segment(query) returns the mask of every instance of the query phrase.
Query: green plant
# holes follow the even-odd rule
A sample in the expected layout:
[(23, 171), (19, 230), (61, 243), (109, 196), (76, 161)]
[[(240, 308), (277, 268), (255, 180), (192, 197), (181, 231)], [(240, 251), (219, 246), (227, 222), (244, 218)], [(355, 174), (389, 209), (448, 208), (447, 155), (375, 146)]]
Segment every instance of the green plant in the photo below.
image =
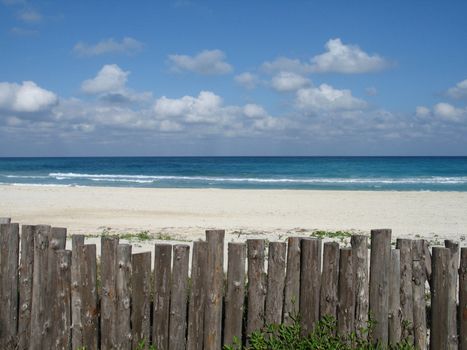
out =
[(234, 344), (224, 346), (224, 350), (288, 350), (292, 349), (297, 350), (349, 350), (353, 349), (362, 350), (414, 350), (413, 346), (404, 341), (397, 344), (386, 347), (379, 344), (374, 344), (371, 340), (371, 330), (374, 326), (370, 321), (368, 329), (360, 331), (359, 334), (354, 333), (345, 336), (341, 335), (336, 335), (336, 322), (334, 318), (330, 317), (324, 317), (316, 326), (314, 331), (305, 337), (302, 333), (302, 327), (298, 318), (293, 318), (294, 322), (290, 325), (281, 324), (279, 325), (272, 324), (266, 326), (260, 331), (255, 332), (248, 337), (248, 345), (243, 347), (238, 339), (234, 339)]
[(348, 238), (352, 236), (352, 232), (346, 231), (331, 231), (317, 230), (319, 231), (315, 231), (310, 234), (311, 237), (322, 238), (328, 238), (337, 239), (344, 240), (342, 239)]
[(136, 350), (157, 350), (156, 346), (154, 345), (152, 345), (148, 346), (145, 339), (142, 339), (138, 344)]

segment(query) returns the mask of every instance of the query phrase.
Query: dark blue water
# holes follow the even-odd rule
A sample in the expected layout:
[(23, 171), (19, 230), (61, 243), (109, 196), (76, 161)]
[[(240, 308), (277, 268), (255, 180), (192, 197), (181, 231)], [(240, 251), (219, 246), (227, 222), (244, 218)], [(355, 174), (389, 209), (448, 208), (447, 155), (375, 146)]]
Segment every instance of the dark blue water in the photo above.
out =
[(120, 157), (104, 157), (102, 158), (0, 158), (0, 183), (14, 185), (31, 184), (35, 185), (74, 186), (162, 187), (193, 188), (301, 189), (342, 190), (392, 190), (467, 191), (467, 157)]

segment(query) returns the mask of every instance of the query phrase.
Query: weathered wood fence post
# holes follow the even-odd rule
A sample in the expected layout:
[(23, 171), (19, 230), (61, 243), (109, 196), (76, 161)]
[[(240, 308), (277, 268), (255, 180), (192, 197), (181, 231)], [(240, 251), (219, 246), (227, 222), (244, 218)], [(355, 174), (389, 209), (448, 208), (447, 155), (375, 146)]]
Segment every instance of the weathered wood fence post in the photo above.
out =
[(368, 237), (363, 235), (353, 235), (351, 238), (352, 256), (353, 262), (353, 276), (355, 284), (355, 332), (362, 337), (366, 336), (366, 333), (362, 331), (368, 327), (369, 299), (369, 272), (368, 249)]
[(29, 345), (31, 330), (31, 305), (32, 295), (33, 275), (34, 253), (34, 244), (35, 226), (27, 225), (22, 225), (21, 234), (21, 253), (19, 271), (19, 308), (18, 331), (18, 350), (25, 350), (29, 349)]
[(117, 322), (117, 298), (116, 285), (117, 265), (117, 248), (119, 244), (119, 238), (115, 236), (108, 236), (106, 235), (101, 238), (101, 289), (100, 293), (101, 301), (101, 336), (100, 343), (102, 349), (117, 349), (117, 336), (116, 332)]
[(408, 239), (397, 239), (396, 243), (396, 247), (400, 252), (400, 297), (402, 326), (402, 338), (408, 340), (411, 344), (413, 341), (413, 302), (412, 279), (412, 240)]
[(2, 308), (0, 311), (0, 345), (2, 349), (14, 349), (16, 344), (18, 313), (18, 272), (19, 250), (19, 225), (15, 223), (10, 224), (0, 224), (0, 301)]
[(459, 317), (460, 323), (459, 332), (460, 336), (459, 341), (459, 346), (460, 350), (467, 350), (467, 247), (463, 247), (465, 248), (461, 248), (461, 255), (459, 273)]
[(145, 346), (145, 349), (149, 348), (151, 330), (150, 327), (151, 300), (151, 252), (132, 254), (132, 272), (131, 287), (132, 311), (131, 315), (132, 333), (132, 348), (135, 349), (140, 343), (144, 342)]
[(153, 316), (154, 320), (153, 327), (153, 345), (155, 345), (158, 350), (165, 350), (169, 349), (169, 341), (168, 337), (169, 333), (170, 301), (171, 270), (172, 250), (172, 246), (168, 244), (155, 244), (155, 251), (154, 274), (154, 307)]
[(375, 322), (375, 324), (372, 336), (375, 343), (379, 343), (384, 346), (387, 346), (388, 340), (389, 284), (389, 279), (391, 251), (391, 230), (387, 229), (371, 230), (371, 252), (370, 271), (369, 308), (370, 316)]
[(414, 342), (416, 348), (422, 349), (426, 349), (427, 343), (426, 311), (425, 290), (426, 278), (425, 259), (424, 240), (415, 240), (412, 244), (412, 255), (413, 261), (412, 268), (413, 280), (412, 284), (413, 300), (413, 320)]
[(285, 242), (269, 242), (268, 259), (267, 290), (265, 309), (265, 324), (280, 324), (282, 321), (282, 317), (284, 298), (285, 272), (286, 270), (286, 251), (287, 247)]
[(283, 320), (284, 324), (290, 325), (293, 321), (292, 317), (297, 317), (299, 308), (300, 284), (300, 245), (301, 237), (289, 237), (288, 240), (287, 257), (287, 261), (284, 296), (284, 311)]
[(337, 318), (337, 332), (341, 335), (349, 335), (354, 329), (354, 304), (355, 300), (354, 289), (353, 271), (352, 250), (351, 248), (340, 248), (339, 269), (338, 301)]
[[(207, 258), (207, 242), (203, 241), (197, 241), (193, 243), (193, 249), (191, 273), (191, 285), (188, 318), (187, 350), (195, 350), (203, 348), (204, 320), (204, 313), (206, 292), (208, 280), (206, 280)], [(244, 272), (244, 266), (240, 269)], [(243, 307), (243, 298), (241, 304)]]
[(222, 344), (222, 316), (223, 296), (224, 274), (223, 266), (224, 256), (224, 244), (225, 230), (206, 230), (206, 239), (208, 243), (207, 262), (207, 280), (210, 284), (206, 291), (205, 307), (204, 350), (217, 350), (221, 348)]
[(227, 284), (227, 288), (225, 301), (224, 344), (229, 345), (233, 344), (235, 338), (242, 343), (244, 309), (245, 289), (245, 275), (246, 247), (244, 243), (228, 243), (228, 261)]
[(170, 320), (169, 331), (169, 346), (170, 350), (186, 350), (187, 312), (188, 290), (188, 279), (189, 257), (189, 246), (187, 245), (178, 244), (173, 246), (173, 268), (171, 288)]
[(450, 264), (450, 252), (448, 248), (434, 247), (432, 250), (432, 279), (431, 302), (431, 321), (432, 321), (430, 337), (430, 349), (435, 350), (444, 350), (448, 349), (449, 337), (448, 327), (449, 325), (449, 303), (450, 291), (449, 284), (450, 278), (449, 274)]
[(337, 319), (338, 291), (339, 267), (339, 244), (336, 242), (325, 242), (323, 250), (323, 265), (321, 281), (320, 300), (320, 319), (327, 315)]
[(266, 287), (266, 282), (264, 269), (265, 257), (265, 241), (261, 239), (249, 239), (247, 242), (248, 270), (248, 288), (247, 292), (248, 296), (246, 334), (249, 335), (256, 331), (260, 330), (264, 326)]
[(301, 240), (300, 283), (300, 294), (299, 298), (300, 313), (302, 325), (302, 335), (309, 335), (314, 329), (316, 324), (319, 320), (320, 289), (321, 275), (321, 249), (322, 243), (321, 239), (310, 238)]
[(400, 297), (401, 293), (400, 288), (401, 283), (400, 274), (401, 270), (400, 263), (400, 250), (396, 249), (391, 249), (391, 257), (390, 276), (389, 285), (390, 289), (389, 298), (389, 343), (392, 345), (397, 344), (401, 339), (402, 330), (401, 315)]

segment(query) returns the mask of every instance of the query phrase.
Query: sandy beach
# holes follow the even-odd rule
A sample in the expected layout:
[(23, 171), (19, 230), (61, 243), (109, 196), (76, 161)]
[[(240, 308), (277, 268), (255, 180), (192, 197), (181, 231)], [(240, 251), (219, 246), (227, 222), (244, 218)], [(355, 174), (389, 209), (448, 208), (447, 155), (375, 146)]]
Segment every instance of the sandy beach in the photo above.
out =
[[(228, 240), (244, 240), (250, 237), (263, 237), (272, 240), (294, 235), (305, 235), (314, 230), (349, 230), (368, 234), (371, 228), (392, 228), (394, 237), (421, 237), (440, 241), (445, 238), (459, 240), (464, 245), (467, 234), (467, 192), (345, 191), (281, 190), (171, 189), (123, 188), (99, 187), (54, 187), (25, 185), (21, 186), (0, 186), (0, 216), (11, 217), (13, 221), (23, 224), (49, 224), (55, 226), (67, 227), (70, 234), (99, 235), (105, 230), (115, 233), (134, 233), (147, 230), (155, 238), (189, 241), (204, 238), (204, 229), (219, 228), (226, 230)], [(143, 246), (148, 243), (138, 242)]]

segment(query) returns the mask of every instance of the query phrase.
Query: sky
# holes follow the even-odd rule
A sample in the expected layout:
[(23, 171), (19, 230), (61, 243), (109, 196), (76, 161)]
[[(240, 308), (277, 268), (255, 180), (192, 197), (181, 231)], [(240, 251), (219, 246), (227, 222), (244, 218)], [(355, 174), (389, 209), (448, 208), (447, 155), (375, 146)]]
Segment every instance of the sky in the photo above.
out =
[(467, 155), (467, 1), (398, 1), (361, 0), (295, 1), (191, 1), (187, 0), (155, 1), (60, 1), (0, 0), (0, 156), (109, 156), (336, 155)]

